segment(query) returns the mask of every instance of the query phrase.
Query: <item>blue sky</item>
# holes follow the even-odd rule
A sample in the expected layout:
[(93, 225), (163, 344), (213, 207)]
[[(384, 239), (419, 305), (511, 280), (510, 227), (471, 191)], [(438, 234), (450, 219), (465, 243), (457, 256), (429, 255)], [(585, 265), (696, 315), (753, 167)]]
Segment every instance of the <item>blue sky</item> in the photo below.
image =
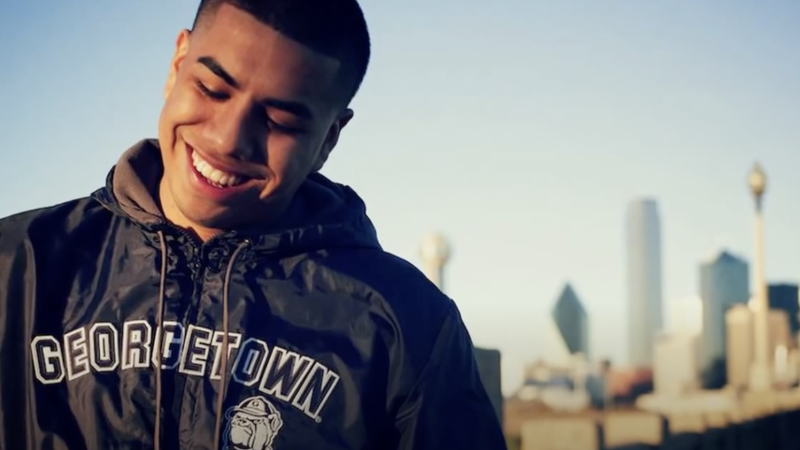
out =
[[(565, 282), (571, 282), (591, 313), (593, 354), (625, 363), (624, 214), (627, 201), (640, 196), (657, 197), (663, 220), (665, 302), (698, 292), (698, 263), (723, 245), (749, 259), (752, 249), (752, 202), (746, 187), (746, 173), (757, 159), (771, 177), (766, 206), (766, 261), (769, 280), (800, 281), (800, 207), (800, 31), (800, 3), (790, 0), (763, 3), (738, 0), (709, 2), (636, 0), (445, 2), (363, 0), (373, 37), (373, 63), (354, 106), (356, 114), (323, 172), (360, 192), (386, 249), (416, 263), (421, 235), (432, 229), (448, 234), (456, 252), (446, 274), (448, 293), (457, 301), (476, 344), (503, 350), (504, 391), (511, 392), (519, 382), (524, 363), (549, 354), (549, 310)], [(5, 0), (0, 25), (0, 216), (85, 195), (97, 188), (120, 153), (141, 138), (155, 136), (167, 67), (178, 30), (191, 24), (196, 0), (117, 2), (78, 0), (68, 2)]]

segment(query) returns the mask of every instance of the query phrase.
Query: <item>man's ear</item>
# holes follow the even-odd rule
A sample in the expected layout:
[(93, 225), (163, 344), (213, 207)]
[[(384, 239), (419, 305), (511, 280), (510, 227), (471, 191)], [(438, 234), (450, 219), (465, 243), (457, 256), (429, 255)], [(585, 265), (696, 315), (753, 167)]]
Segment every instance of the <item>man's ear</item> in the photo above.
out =
[(191, 34), (189, 30), (183, 29), (178, 35), (176, 40), (174, 53), (170, 63), (168, 75), (164, 90), (164, 97), (168, 98), (177, 80), (180, 68), (185, 58), (188, 51)]
[(339, 115), (330, 128), (312, 169), (312, 172), (317, 172), (321, 170), (328, 158), (330, 154), (338, 142), (342, 130), (350, 121), (354, 115), (353, 109), (346, 109)]

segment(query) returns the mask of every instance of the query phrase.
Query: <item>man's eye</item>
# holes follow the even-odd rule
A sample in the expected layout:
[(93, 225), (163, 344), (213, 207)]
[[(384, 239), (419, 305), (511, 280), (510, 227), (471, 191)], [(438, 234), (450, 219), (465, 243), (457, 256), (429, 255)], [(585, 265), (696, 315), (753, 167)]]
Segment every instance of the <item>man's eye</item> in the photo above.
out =
[(200, 81), (196, 81), (197, 87), (205, 96), (217, 100), (222, 100), (227, 98), (226, 94), (213, 91), (206, 86)]
[(295, 127), (286, 126), (279, 123), (275, 121), (270, 118), (267, 118), (268, 124), (270, 128), (281, 133), (291, 134), (295, 134), (300, 132), (301, 130)]

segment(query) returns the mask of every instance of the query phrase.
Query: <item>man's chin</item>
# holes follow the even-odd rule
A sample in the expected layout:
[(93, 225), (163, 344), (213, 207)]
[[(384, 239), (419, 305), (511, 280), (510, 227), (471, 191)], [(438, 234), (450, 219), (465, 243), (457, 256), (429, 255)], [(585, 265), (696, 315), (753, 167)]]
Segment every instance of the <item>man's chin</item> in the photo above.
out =
[(233, 218), (237, 215), (229, 209), (211, 209), (198, 212), (198, 208), (187, 208), (182, 210), (185, 223), (178, 224), (197, 233), (207, 234), (210, 232), (217, 234), (236, 228), (236, 224)]
[(235, 207), (225, 207), (208, 203), (200, 204), (194, 202), (181, 205), (180, 210), (185, 223), (177, 223), (185, 228), (192, 228), (196, 234), (220, 234), (230, 231), (248, 229), (260, 225), (268, 225), (267, 220), (262, 224), (262, 218), (270, 216), (270, 209), (258, 204), (249, 203)]

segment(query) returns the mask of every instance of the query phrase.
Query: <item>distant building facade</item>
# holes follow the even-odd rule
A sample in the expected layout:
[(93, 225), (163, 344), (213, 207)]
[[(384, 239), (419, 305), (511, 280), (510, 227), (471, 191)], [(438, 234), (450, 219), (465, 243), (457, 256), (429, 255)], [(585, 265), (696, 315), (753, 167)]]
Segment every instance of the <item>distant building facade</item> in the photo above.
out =
[(747, 305), (737, 304), (725, 312), (727, 357), (726, 359), (727, 385), (740, 391), (746, 390), (749, 385), (749, 377), (754, 355), (753, 312)]
[(564, 287), (555, 304), (551, 312), (552, 318), (558, 332), (566, 347), (570, 355), (583, 354), (588, 360), (590, 353), (589, 320), (587, 312), (571, 285), (568, 283)]
[(628, 205), (626, 218), (628, 325), (629, 363), (634, 366), (648, 366), (652, 365), (655, 338), (663, 328), (661, 227), (657, 201), (650, 199), (640, 199), (632, 202)]
[(788, 318), (791, 335), (796, 342), (798, 333), (800, 331), (800, 298), (798, 292), (798, 285), (794, 284), (780, 284), (776, 283), (768, 285), (768, 295), (770, 308), (785, 311)]
[(786, 311), (778, 309), (773, 309), (769, 311), (768, 319), (769, 333), (769, 343), (771, 351), (770, 356), (774, 357), (777, 349), (782, 348), (789, 350), (797, 347), (796, 341), (792, 338), (790, 321)]
[(698, 336), (686, 334), (662, 334), (657, 337), (654, 349), (653, 377), (654, 391), (659, 394), (670, 396), (677, 396), (698, 390), (700, 388), (698, 346)]
[(666, 302), (665, 311), (665, 322), (664, 331), (670, 334), (699, 336), (702, 330), (702, 301), (700, 297), (696, 295), (687, 297), (673, 299)]
[[(727, 352), (726, 356), (727, 382), (728, 386), (741, 390), (746, 390), (749, 386), (750, 369), (754, 360), (754, 313), (750, 306), (737, 304), (730, 308), (725, 314)], [(768, 358), (776, 380), (785, 379), (796, 354), (794, 350), (796, 346), (795, 340), (791, 338), (790, 326), (787, 313), (783, 310), (773, 309), (768, 314), (769, 345)], [(797, 375), (788, 373), (789, 377)]]
[(723, 362), (726, 356), (726, 312), (735, 305), (746, 305), (750, 297), (749, 276), (749, 266), (745, 261), (726, 251), (722, 251), (713, 258), (700, 266), (700, 293), (703, 305), (703, 325), (701, 334), (700, 345), (701, 370), (705, 372), (718, 369), (725, 371), (726, 366)]
[(501, 380), (502, 380), (501, 365), (501, 355), (500, 350), (480, 348), (475, 348), (475, 357), (482, 382), (493, 405), (499, 421), (503, 424), (503, 398)]

